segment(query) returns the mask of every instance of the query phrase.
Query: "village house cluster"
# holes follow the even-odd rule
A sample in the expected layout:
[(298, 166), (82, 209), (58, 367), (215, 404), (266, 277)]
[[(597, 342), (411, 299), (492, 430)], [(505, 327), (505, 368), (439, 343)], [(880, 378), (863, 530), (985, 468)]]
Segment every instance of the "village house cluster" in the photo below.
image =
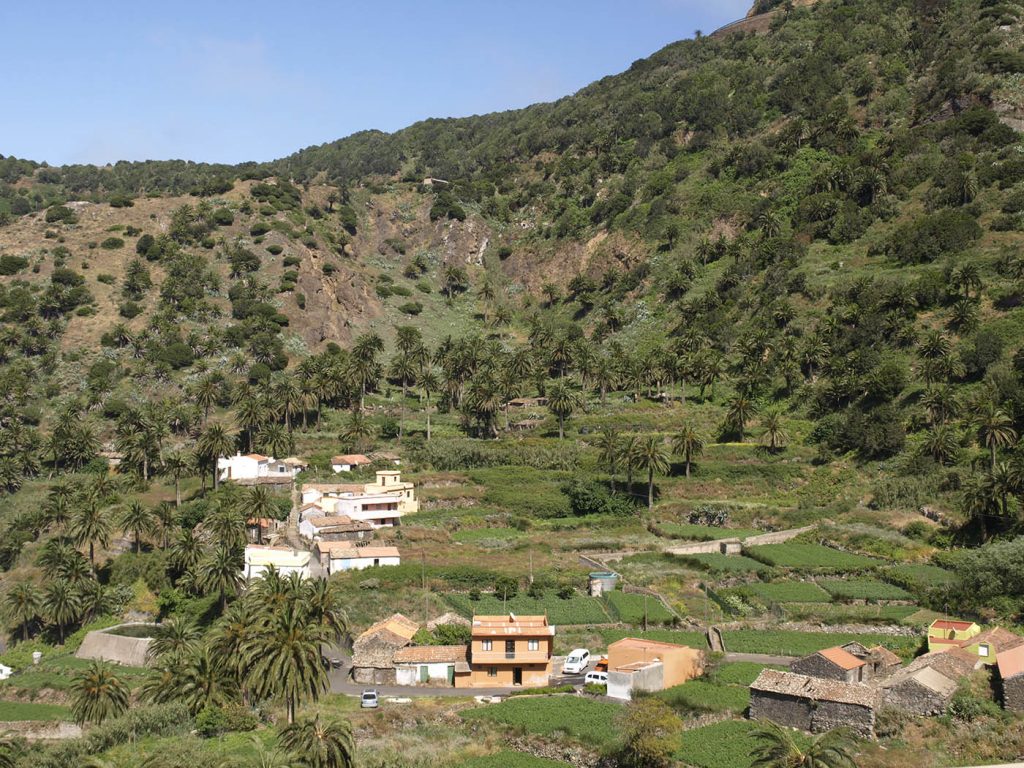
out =
[(1009, 709), (1024, 710), (1024, 638), (997, 627), (984, 631), (974, 622), (940, 619), (929, 625), (927, 640), (928, 651), (903, 667), (899, 658), (881, 646), (867, 648), (855, 642), (822, 650), (798, 660), (786, 671), (764, 669), (752, 685), (749, 715), (752, 719), (767, 719), (782, 725), (816, 733), (847, 726), (866, 737), (874, 736), (877, 713), (885, 708), (917, 716), (933, 716), (945, 713), (962, 682), (977, 671), (997, 669), (1004, 691), (1004, 705)]
[[(254, 541), (245, 548), (243, 574), (247, 580), (262, 577), (271, 566), (284, 575), (296, 573), (302, 578), (325, 577), (335, 572), (401, 564), (401, 556), (397, 547), (373, 543), (375, 531), (400, 525), (403, 517), (419, 510), (414, 483), (402, 481), (399, 456), (389, 453), (367, 455), (334, 456), (331, 461), (334, 472), (349, 472), (372, 464), (394, 467), (376, 472), (373, 481), (361, 483), (304, 483), (298, 490), (299, 508), (293, 512), (298, 536), (281, 534), (286, 525), (273, 520), (258, 518), (248, 519), (250, 530), (255, 531)], [(278, 459), (257, 454), (239, 455), (218, 458), (219, 479), (243, 485), (267, 485), (291, 488), (299, 473), (308, 468), (308, 463), (298, 458)], [(272, 544), (263, 544), (265, 538), (271, 539)]]

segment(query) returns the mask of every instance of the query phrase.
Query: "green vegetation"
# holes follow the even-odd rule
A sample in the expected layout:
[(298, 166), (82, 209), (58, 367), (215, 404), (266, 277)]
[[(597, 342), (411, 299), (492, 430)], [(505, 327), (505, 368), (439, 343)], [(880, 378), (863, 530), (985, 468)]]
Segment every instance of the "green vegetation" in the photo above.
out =
[(672, 622), (674, 618), (665, 608), (657, 598), (636, 594), (630, 594), (616, 590), (606, 594), (609, 612), (616, 620), (639, 626), (645, 623), (652, 624), (667, 624)]
[(70, 710), (66, 707), (58, 705), (30, 702), (0, 701), (0, 722), (27, 721), (70, 721), (72, 718)]
[(692, 563), (695, 567), (718, 573), (727, 573), (731, 572), (744, 573), (756, 573), (768, 570), (766, 565), (748, 557), (737, 555), (727, 555), (716, 553), (703, 553), (698, 554), (679, 556), (685, 562)]
[(564, 768), (570, 764), (564, 762), (535, 757), (531, 755), (506, 750), (492, 755), (471, 758), (459, 763), (455, 768)]
[(461, 717), (466, 720), (481, 719), (524, 730), (528, 733), (544, 736), (561, 733), (582, 742), (601, 746), (611, 744), (615, 737), (614, 721), (621, 710), (621, 705), (573, 696), (553, 696), (555, 697), (532, 698), (514, 697), (500, 703), (461, 712)]
[(724, 632), (724, 638), (726, 649), (731, 652), (795, 656), (804, 656), (825, 648), (854, 641), (870, 646), (883, 645), (899, 655), (905, 657), (912, 656), (922, 643), (920, 637), (907, 637), (867, 634), (821, 633), (774, 630), (748, 630), (743, 629)]
[(743, 720), (729, 720), (687, 731), (682, 735), (680, 748), (675, 757), (687, 764), (704, 768), (749, 768), (753, 763), (752, 751), (758, 744), (753, 734), (756, 724)]
[(736, 590), (742, 594), (753, 596), (769, 603), (793, 603), (822, 601), (828, 599), (828, 594), (818, 585), (812, 582), (804, 582), (789, 581), (776, 583), (757, 583), (742, 587)]
[(788, 568), (796, 570), (854, 570), (871, 568), (881, 563), (876, 559), (840, 551), (820, 545), (795, 542), (788, 542), (783, 544), (775, 544), (753, 547), (744, 551), (746, 555), (770, 566)]
[(727, 685), (698, 679), (664, 690), (654, 695), (676, 709), (698, 712), (731, 712), (735, 714), (742, 714), (750, 704), (749, 688), (744, 685)]
[(840, 600), (909, 600), (913, 597), (906, 591), (894, 585), (870, 579), (849, 579), (845, 580), (822, 580), (817, 583), (834, 598)]
[(525, 595), (519, 595), (503, 600), (495, 595), (482, 595), (479, 600), (472, 600), (469, 596), (461, 594), (451, 594), (445, 596), (446, 601), (462, 615), (469, 617), (474, 614), (499, 615), (506, 614), (510, 611), (521, 615), (547, 615), (550, 622), (556, 625), (598, 624), (610, 622), (609, 618), (603, 607), (600, 599), (577, 595), (565, 599), (554, 594), (535, 599)]

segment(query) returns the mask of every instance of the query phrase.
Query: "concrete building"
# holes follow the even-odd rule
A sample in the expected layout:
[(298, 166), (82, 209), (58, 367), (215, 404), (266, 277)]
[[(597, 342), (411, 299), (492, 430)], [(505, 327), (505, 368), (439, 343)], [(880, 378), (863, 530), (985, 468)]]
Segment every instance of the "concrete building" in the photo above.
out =
[(508, 686), (541, 687), (548, 685), (550, 679), (552, 650), (555, 627), (548, 624), (546, 616), (517, 616), (511, 613), (506, 616), (473, 616), (469, 657), (470, 673), (455, 681), (457, 687), (499, 687)]
[(1024, 645), (1019, 645), (1013, 648), (998, 653), (997, 658), (999, 675), (1001, 680), (1003, 705), (1008, 710), (1018, 712), (1024, 712)]
[(262, 481), (288, 483), (308, 465), (300, 459), (292, 458), (280, 460), (258, 454), (251, 454), (243, 455), (239, 453), (231, 457), (218, 457), (217, 467), (220, 481)]
[(243, 576), (247, 581), (252, 579), (261, 578), (270, 567), (274, 567), (281, 576), (288, 576), (293, 573), (297, 573), (304, 579), (311, 577), (309, 566), (311, 555), (308, 551), (296, 550), (289, 547), (265, 546), (251, 544), (246, 546), (244, 556)]
[[(419, 512), (414, 483), (402, 482), (400, 470), (377, 471), (374, 482), (363, 484), (322, 484), (318, 483), (304, 484), (301, 491), (303, 507), (300, 511), (300, 517), (345, 515), (353, 519), (368, 522), (376, 528), (399, 525), (403, 516)], [(319, 513), (305, 511), (310, 504), (319, 508)]]
[(841, 647), (833, 647), (822, 650), (799, 659), (790, 666), (791, 671), (797, 674), (818, 678), (853, 683), (865, 681), (871, 675), (865, 675), (865, 660), (854, 655)]
[(397, 613), (390, 617), (373, 625), (357, 637), (353, 644), (352, 667), (352, 675), (355, 682), (365, 684), (396, 684), (396, 672), (394, 662), (394, 656), (397, 651), (410, 645), (414, 636), (419, 629), (419, 624)]
[(316, 548), (320, 564), (327, 570), (328, 575), (342, 571), (359, 570), (379, 566), (396, 566), (401, 564), (400, 552), (397, 547), (389, 546), (363, 546), (357, 547), (348, 541), (334, 542), (321, 541), (316, 543)]
[(332, 457), (331, 464), (332, 470), (336, 473), (350, 472), (364, 466), (368, 466), (373, 463), (370, 458), (361, 454), (351, 454), (347, 455), (340, 455)]
[(348, 542), (367, 541), (373, 538), (373, 528), (369, 523), (362, 521), (357, 521), (343, 515), (323, 516), (308, 517), (302, 520), (299, 525), (299, 534), (311, 542), (325, 541), (332, 542)]
[(467, 648), (464, 644), (452, 646), (408, 646), (395, 652), (393, 658), (397, 685), (413, 685), (444, 684), (455, 686), (460, 678), (468, 678), (470, 671)]
[(781, 725), (815, 733), (825, 732), (840, 727), (847, 727), (865, 737), (874, 737), (875, 712), (879, 703), (879, 693), (875, 688), (861, 683), (851, 683), (811, 677), (790, 672), (764, 669), (750, 687), (751, 699), (749, 714), (750, 719), (766, 719)]
[(702, 651), (681, 645), (635, 638), (624, 638), (609, 645), (607, 654), (608, 664), (608, 678), (607, 693), (609, 697), (626, 700), (631, 699), (634, 691), (657, 691), (679, 685), (702, 674), (704, 667), (704, 655)]

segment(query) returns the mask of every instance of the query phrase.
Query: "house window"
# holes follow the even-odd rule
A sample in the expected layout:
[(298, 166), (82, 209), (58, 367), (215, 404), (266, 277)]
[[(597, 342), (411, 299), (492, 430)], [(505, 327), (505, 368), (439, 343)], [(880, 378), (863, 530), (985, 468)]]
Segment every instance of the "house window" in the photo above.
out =
[(528, 641), (528, 651), (539, 651), (539, 640), (534, 639)]
[(492, 640), (482, 640), (482, 651), (492, 651)]
[(515, 658), (515, 640), (506, 640), (505, 643), (505, 658)]
[(492, 666), (488, 668), (487, 675), (489, 677), (497, 677), (497, 668)]
[(978, 654), (981, 657), (989, 657), (989, 647), (983, 644), (979, 645)]

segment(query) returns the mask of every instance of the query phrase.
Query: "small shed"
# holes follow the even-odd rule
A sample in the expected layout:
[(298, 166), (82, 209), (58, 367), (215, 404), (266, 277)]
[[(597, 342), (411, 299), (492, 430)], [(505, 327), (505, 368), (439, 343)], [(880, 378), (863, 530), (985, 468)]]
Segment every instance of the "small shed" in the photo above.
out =
[(873, 737), (876, 711), (879, 701), (878, 692), (872, 687), (859, 683), (851, 683), (811, 677), (790, 672), (764, 669), (750, 687), (751, 699), (749, 713), (750, 719), (766, 719), (781, 725), (815, 733), (819, 733), (846, 726), (864, 737)]
[(419, 629), (419, 624), (398, 613), (373, 625), (357, 637), (353, 644), (352, 673), (355, 682), (365, 684), (395, 684), (396, 678), (394, 656), (397, 651), (410, 645), (414, 636)]
[(397, 684), (410, 686), (436, 684), (455, 686), (457, 677), (464, 676), (468, 678), (470, 671), (468, 660), (468, 649), (466, 645), (454, 645), (452, 646), (409, 646), (395, 652), (393, 659)]
[(11, 667), (1, 664), (0, 665), (0, 680), (5, 680), (9, 678), (13, 674), (13, 670)]
[(332, 457), (331, 462), (332, 469), (335, 473), (350, 472), (360, 467), (372, 464), (372, 460), (368, 456), (360, 454), (351, 454), (347, 455), (340, 455)]

